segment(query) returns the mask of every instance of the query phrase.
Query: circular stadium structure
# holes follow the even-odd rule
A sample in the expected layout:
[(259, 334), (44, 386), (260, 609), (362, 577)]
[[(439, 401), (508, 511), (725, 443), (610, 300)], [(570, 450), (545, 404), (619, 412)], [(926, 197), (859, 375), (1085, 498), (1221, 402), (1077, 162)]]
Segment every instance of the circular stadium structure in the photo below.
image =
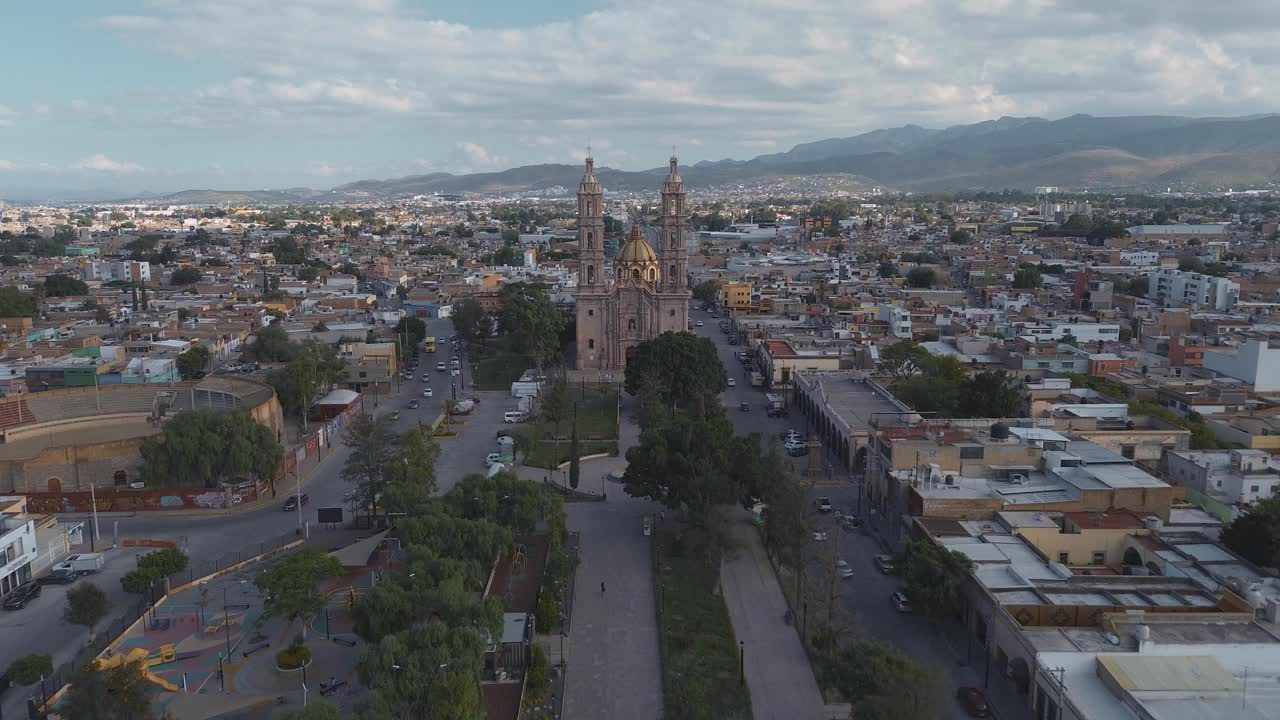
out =
[(280, 440), (283, 432), (282, 411), (272, 387), (242, 378), (211, 377), (197, 382), (109, 385), (36, 392), (0, 399), (0, 494), (57, 493), (110, 489), (125, 490), (135, 483), (141, 461), (140, 448), (145, 439), (161, 433), (164, 420), (180, 412), (195, 409), (245, 409)]

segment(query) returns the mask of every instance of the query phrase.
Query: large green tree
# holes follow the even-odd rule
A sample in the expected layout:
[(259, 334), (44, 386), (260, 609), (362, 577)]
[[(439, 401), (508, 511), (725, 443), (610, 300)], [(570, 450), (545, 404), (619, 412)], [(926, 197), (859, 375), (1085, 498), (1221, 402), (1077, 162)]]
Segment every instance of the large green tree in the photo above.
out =
[(910, 340), (903, 340), (880, 349), (877, 370), (893, 377), (895, 381), (900, 380), (921, 371), (927, 364), (931, 356), (927, 349), (918, 343)]
[(1260, 501), (1223, 528), (1220, 540), (1231, 550), (1258, 566), (1270, 568), (1280, 568), (1280, 498), (1268, 498)]
[(12, 286), (0, 287), (0, 317), (7, 318), (36, 317), (38, 310), (38, 304), (36, 299), (32, 294), (23, 292), (17, 288)]
[(342, 566), (338, 559), (318, 547), (306, 547), (281, 561), (254, 579), (255, 585), (267, 595), (265, 610), (267, 614), (285, 618), (291, 621), (302, 620), (305, 631), (306, 622), (324, 609), (325, 597), (320, 588), (320, 583), (325, 580), (341, 576)]
[(935, 273), (931, 268), (923, 267), (916, 267), (908, 271), (906, 278), (908, 285), (913, 288), (928, 289), (933, 285), (936, 279)]
[(484, 309), (476, 299), (468, 298), (454, 305), (452, 310), (451, 319), (457, 334), (468, 340), (480, 341), (487, 337), (490, 323), (487, 315)]
[(418, 720), (422, 718), (437, 720), (482, 720), (485, 716), (480, 683), (484, 668), (484, 639), (478, 630), (472, 627), (449, 626), (442, 622), (426, 622), (384, 638), (368, 648), (358, 668), (361, 683), (368, 689), (368, 698), (356, 713), (357, 720)]
[(341, 472), (342, 479), (353, 485), (356, 501), (373, 515), (377, 514), (389, 476), (388, 468), (396, 451), (396, 438), (387, 419), (367, 414), (361, 414), (354, 417), (345, 430), (342, 441), (351, 450), (344, 462)]
[(145, 554), (138, 559), (136, 568), (121, 577), (122, 588), (127, 592), (137, 594), (147, 593), (160, 580), (186, 569), (189, 564), (189, 556), (175, 548), (165, 548)]
[(384, 492), (383, 505), (389, 513), (411, 513), (420, 511), (434, 494), (437, 488), (436, 464), (440, 451), (439, 446), (431, 436), (429, 428), (418, 425), (400, 436), (397, 450), (390, 460), (387, 470), (388, 479)]
[(993, 418), (1004, 418), (1021, 417), (1024, 403), (1019, 383), (1015, 377), (1002, 370), (987, 370), (978, 373), (968, 379), (961, 389), (959, 396), (959, 415), (966, 417)]
[(14, 684), (21, 686), (29, 685), (39, 682), (41, 678), (51, 677), (53, 673), (52, 657), (44, 654), (30, 654), (19, 658), (12, 662), (8, 668), (7, 673)]
[(719, 404), (718, 395), (727, 385), (727, 375), (713, 342), (709, 339), (686, 332), (667, 332), (638, 346), (634, 356), (626, 367), (624, 387), (629, 394), (654, 401), (662, 408), (668, 408), (673, 412), (679, 408), (709, 407)]
[(1030, 265), (1024, 265), (1013, 274), (1012, 287), (1016, 289), (1035, 289), (1043, 286), (1043, 279), (1040, 270), (1034, 266)]
[(197, 344), (191, 346), (188, 350), (180, 354), (176, 361), (179, 372), (184, 379), (191, 379), (203, 372), (207, 366), (210, 356), (209, 350), (203, 345)]
[(722, 283), (716, 280), (705, 280), (695, 286), (692, 292), (694, 298), (703, 302), (712, 303), (718, 302)]
[(148, 487), (194, 487), (216, 488), (221, 481), (248, 477), (258, 479), (273, 479), (284, 452), (271, 430), (256, 422), (246, 410), (231, 411), (207, 409), (180, 413), (164, 424), (162, 435), (145, 440), (140, 451), (143, 461), (141, 477)]
[(913, 540), (908, 542), (897, 558), (896, 568), (904, 583), (906, 591), (915, 606), (922, 608), (927, 616), (936, 621), (952, 617), (958, 614), (963, 605), (963, 589), (973, 569), (973, 563), (964, 555), (927, 540)]
[(106, 593), (95, 584), (88, 581), (82, 581), (72, 586), (67, 592), (63, 618), (68, 623), (85, 626), (89, 632), (89, 642), (93, 641), (94, 629), (110, 609), (111, 603)]
[(48, 276), (43, 284), (46, 297), (82, 296), (88, 294), (89, 290), (87, 284), (80, 280), (63, 273), (56, 273)]
[(59, 712), (63, 717), (79, 720), (154, 720), (155, 716), (151, 701), (150, 684), (145, 678), (145, 666), (142, 660), (125, 663), (115, 669), (99, 670), (97, 661), (93, 661), (74, 673), (70, 679), (69, 686), (58, 706)]
[(897, 649), (882, 641), (858, 640), (838, 648), (826, 648), (821, 651), (818, 663), (822, 684), (836, 689), (851, 705), (850, 720), (934, 720), (941, 716), (944, 679), (938, 672), (917, 665)]
[(199, 282), (202, 277), (202, 272), (196, 268), (179, 268), (172, 272), (170, 278), (170, 285), (175, 286), (187, 285)]
[(327, 702), (311, 700), (305, 709), (279, 711), (271, 714), (271, 720), (342, 720), (342, 715), (337, 707)]
[(287, 362), (293, 358), (300, 348), (299, 344), (290, 341), (282, 322), (277, 321), (259, 329), (255, 332), (253, 341), (246, 346), (242, 352), (242, 359), (246, 361), (269, 362)]
[(290, 235), (278, 238), (271, 244), (270, 251), (278, 263), (290, 265), (302, 265), (306, 258), (306, 250), (295, 235)]
[(552, 302), (544, 286), (525, 283), (513, 283), (503, 287), (501, 293), (504, 303), (500, 318), (502, 329), (514, 337), (516, 350), (524, 354), (540, 368), (554, 363), (560, 358), (559, 336), (565, 323), (564, 315)]

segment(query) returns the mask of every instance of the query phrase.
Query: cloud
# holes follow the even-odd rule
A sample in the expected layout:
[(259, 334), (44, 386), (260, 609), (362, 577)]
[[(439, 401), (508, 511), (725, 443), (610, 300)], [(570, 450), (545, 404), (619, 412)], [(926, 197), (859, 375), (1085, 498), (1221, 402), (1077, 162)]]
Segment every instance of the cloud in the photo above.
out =
[(11, 161), (7, 160), (0, 159), (0, 171), (9, 171), (17, 169), (17, 165)]
[(342, 174), (350, 173), (352, 169), (350, 166), (339, 166), (329, 162), (321, 160), (310, 163), (307, 171), (310, 175), (318, 177), (333, 177)]
[(13, 125), (17, 114), (11, 109), (3, 105), (0, 105), (0, 127), (5, 127)]
[(71, 169), (121, 174), (129, 174), (143, 171), (143, 166), (133, 162), (117, 162), (100, 153), (84, 159), (73, 165)]
[[(1245, 0), (1207, 5), (1197, 0), (869, 0), (841, 3), (816, 0), (726, 0), (694, 4), (684, 0), (611, 0), (593, 12), (528, 26), (477, 28), (433, 17), (427, 4), (397, 0), (172, 0), (143, 3), (135, 14), (103, 16), (96, 23), (124, 43), (149, 44), (162, 55), (200, 60), (215, 74), (204, 87), (131, 102), (128, 88), (97, 101), (74, 101), (71, 109), (88, 120), (111, 120), (115, 127), (169, 126), (189, 130), (224, 129), (237, 140), (275, 132), (330, 145), (334, 135), (368, 143), (415, 142), (451, 169), (495, 169), (499, 159), (523, 162), (561, 156), (561, 148), (585, 146), (590, 138), (608, 136), (636, 168), (661, 166), (671, 143), (677, 137), (702, 137), (705, 155), (718, 158), (744, 147), (773, 147), (909, 123), (937, 127), (1010, 115), (1149, 114), (1224, 115), (1274, 111), (1280, 83), (1280, 2)], [(784, 32), (802, 12), (805, 22), (798, 32)], [(775, 135), (752, 134), (754, 128), (776, 128)], [(643, 42), (615, 43), (617, 37), (644, 38)]]

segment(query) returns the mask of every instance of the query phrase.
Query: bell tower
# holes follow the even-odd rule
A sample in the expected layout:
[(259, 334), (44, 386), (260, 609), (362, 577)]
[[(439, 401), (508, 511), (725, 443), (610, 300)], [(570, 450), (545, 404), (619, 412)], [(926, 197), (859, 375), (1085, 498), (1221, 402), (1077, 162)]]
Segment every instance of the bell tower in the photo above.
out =
[(602, 188), (594, 172), (594, 161), (588, 148), (584, 172), (577, 195), (578, 282), (576, 296), (576, 364), (578, 369), (600, 369), (609, 367), (610, 359), (607, 314), (609, 303), (610, 284), (605, 274), (604, 236), (605, 232)]
[(685, 244), (685, 226), (687, 215), (685, 186), (678, 172), (678, 159), (673, 155), (669, 161), (670, 171), (661, 190), (661, 235), (658, 253), (661, 265), (662, 290), (670, 292), (684, 290), (687, 286), (687, 252)]

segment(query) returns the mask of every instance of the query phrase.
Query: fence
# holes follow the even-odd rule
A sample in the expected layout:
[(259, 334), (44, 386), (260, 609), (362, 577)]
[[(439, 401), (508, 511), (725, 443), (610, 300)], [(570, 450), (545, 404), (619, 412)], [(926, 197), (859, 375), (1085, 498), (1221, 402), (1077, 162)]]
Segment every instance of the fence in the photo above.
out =
[(154, 598), (158, 600), (168, 589), (177, 588), (221, 571), (229, 567), (278, 549), (301, 538), (294, 531), (274, 537), (258, 543), (252, 543), (234, 551), (230, 551), (210, 560), (190, 564), (187, 569), (171, 575), (167, 578), (167, 586), (158, 583), (153, 589)]

